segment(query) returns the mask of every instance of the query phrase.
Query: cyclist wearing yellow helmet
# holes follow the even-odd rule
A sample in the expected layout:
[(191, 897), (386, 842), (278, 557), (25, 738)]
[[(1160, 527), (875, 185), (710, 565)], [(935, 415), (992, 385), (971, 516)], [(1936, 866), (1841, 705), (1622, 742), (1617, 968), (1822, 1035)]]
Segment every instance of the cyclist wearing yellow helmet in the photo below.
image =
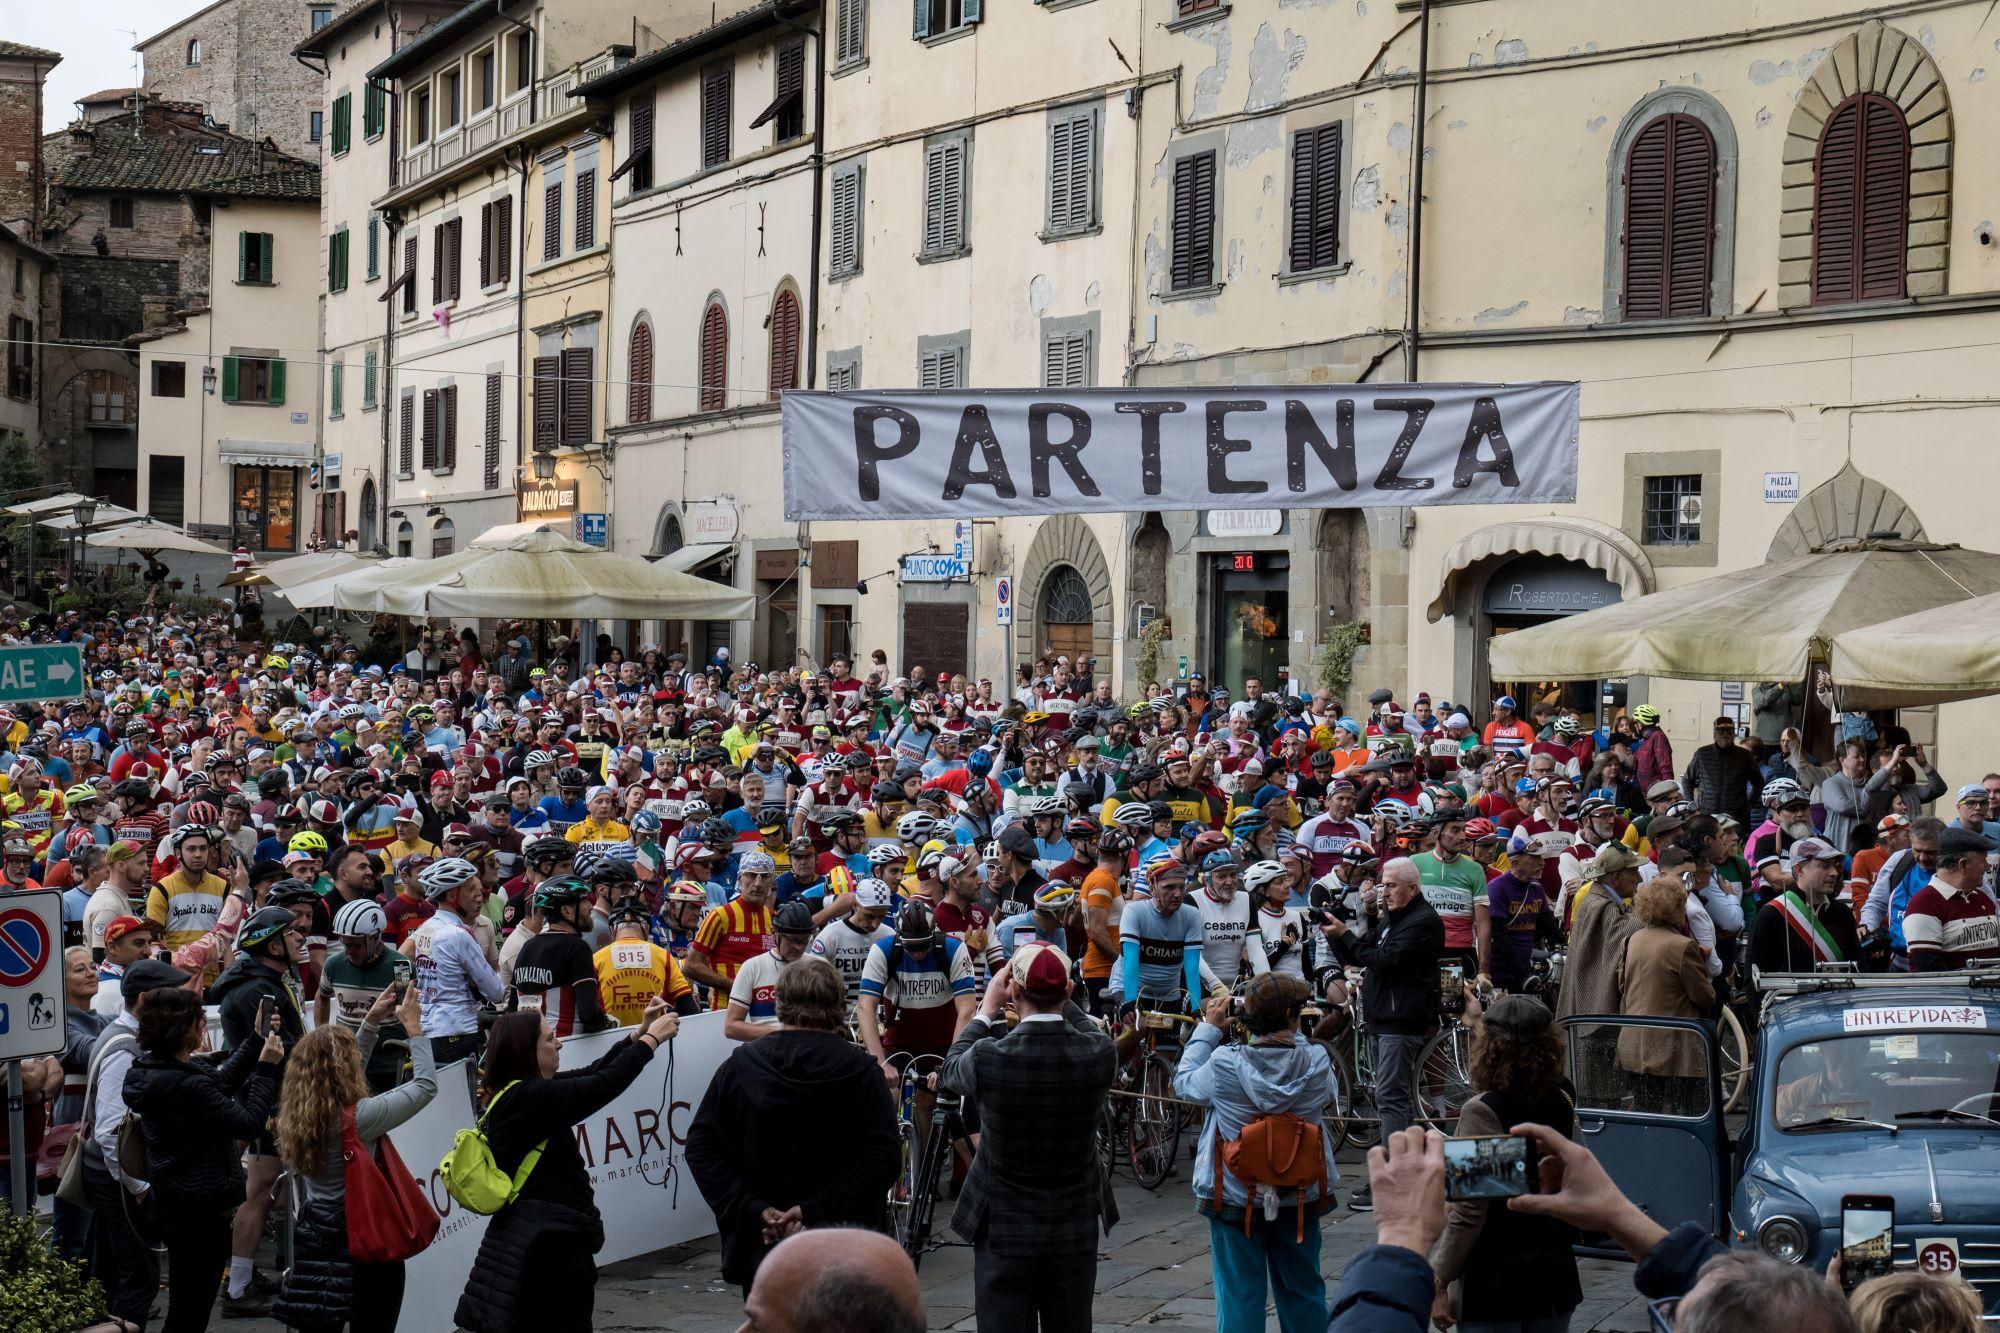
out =
[(1656, 783), (1676, 779), (1676, 773), (1671, 744), (1664, 729), (1660, 724), (1660, 714), (1655, 706), (1640, 703), (1632, 708), (1630, 716), (1640, 740), (1633, 753), (1634, 776), (1641, 791), (1650, 791)]
[[(993, 930), (994, 938), (1005, 955), (1011, 957), (1020, 945), (1032, 939), (1054, 943), (1069, 953), (1071, 934), (1083, 938), (1078, 911), (1079, 897), (1076, 885), (1060, 880), (1051, 880), (1035, 889), (1031, 910), (1003, 919)], [(1080, 956), (1082, 949), (1080, 944), (1075, 953)]]

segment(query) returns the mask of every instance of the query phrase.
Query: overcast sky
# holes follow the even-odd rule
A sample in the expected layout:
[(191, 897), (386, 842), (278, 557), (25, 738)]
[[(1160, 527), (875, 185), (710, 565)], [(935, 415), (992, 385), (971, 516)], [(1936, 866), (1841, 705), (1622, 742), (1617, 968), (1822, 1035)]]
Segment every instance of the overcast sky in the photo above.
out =
[(143, 39), (206, 6), (209, 0), (25, 0), (0, 6), (0, 37), (59, 52), (64, 60), (47, 75), (44, 130), (59, 130), (75, 116), (74, 100), (104, 88), (133, 86), (140, 81), (135, 72), (134, 31)]

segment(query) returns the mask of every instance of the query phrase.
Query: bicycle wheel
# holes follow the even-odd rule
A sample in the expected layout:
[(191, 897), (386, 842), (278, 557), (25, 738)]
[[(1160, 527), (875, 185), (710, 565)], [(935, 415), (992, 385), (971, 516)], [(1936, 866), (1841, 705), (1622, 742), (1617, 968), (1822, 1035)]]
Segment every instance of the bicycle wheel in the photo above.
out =
[(1179, 1109), (1172, 1100), (1172, 1081), (1174, 1066), (1162, 1055), (1154, 1054), (1147, 1057), (1142, 1069), (1138, 1094), (1131, 1109), (1128, 1136), (1129, 1156), (1136, 1180), (1143, 1188), (1156, 1189), (1173, 1169), (1180, 1135)]
[(1117, 1099), (1107, 1098), (1098, 1116), (1096, 1136), (1096, 1149), (1100, 1167), (1104, 1177), (1108, 1179), (1115, 1171), (1119, 1154), (1118, 1147), (1120, 1140), (1118, 1119), (1112, 1105)]
[(1338, 1152), (1347, 1140), (1349, 1119), (1353, 1102), (1350, 1076), (1338, 1052), (1328, 1043), (1321, 1042), (1322, 1047), (1328, 1050), (1334, 1085), (1334, 1098), (1322, 1114), (1323, 1132), (1333, 1151)]
[(950, 1114), (940, 1114), (932, 1125), (919, 1157), (903, 1231), (899, 1239), (914, 1266), (920, 1268), (923, 1255), (929, 1247), (933, 1216), (944, 1171), (951, 1155), (956, 1117)]
[(1420, 1122), (1447, 1130), (1455, 1125), (1462, 1105), (1471, 1094), (1469, 1068), (1469, 1035), (1462, 1026), (1451, 1024), (1434, 1036), (1423, 1049), (1418, 1068), (1417, 1112)]
[(1721, 1088), (1724, 1100), (1724, 1111), (1738, 1111), (1747, 1086), (1751, 1063), (1750, 1051), (1743, 1027), (1733, 1010), (1726, 1005), (1721, 1008), (1721, 1020), (1717, 1030)]

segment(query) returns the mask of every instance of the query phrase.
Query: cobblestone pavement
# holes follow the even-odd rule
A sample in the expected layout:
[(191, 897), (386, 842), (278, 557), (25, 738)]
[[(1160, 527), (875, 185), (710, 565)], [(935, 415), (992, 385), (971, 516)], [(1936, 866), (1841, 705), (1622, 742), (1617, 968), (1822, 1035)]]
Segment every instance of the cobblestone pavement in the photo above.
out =
[[(1143, 1190), (1122, 1174), (1117, 1183), (1123, 1221), (1103, 1243), (1094, 1311), (1097, 1329), (1211, 1330), (1215, 1327), (1206, 1222), (1194, 1211), (1184, 1165), (1158, 1193)], [(600, 1275), (596, 1304), (596, 1328), (602, 1333), (632, 1330), (671, 1330), (675, 1333), (732, 1333), (741, 1320), (740, 1296), (721, 1282), (713, 1239), (661, 1251), (608, 1267)], [(1572, 1329), (1641, 1333), (1648, 1327), (1644, 1303), (1631, 1289), (1631, 1265), (1583, 1261), (1583, 1300)], [(932, 1330), (974, 1329), (970, 1248), (954, 1242), (926, 1256), (922, 1269)], [(1322, 1261), (1331, 1287), (1354, 1254), (1374, 1241), (1373, 1214), (1354, 1214), (1343, 1208), (1326, 1218)], [(1351, 1150), (1341, 1153), (1342, 1196), (1361, 1178), (1360, 1157)], [(232, 1322), (227, 1326), (249, 1333), (279, 1333), (274, 1321)]]

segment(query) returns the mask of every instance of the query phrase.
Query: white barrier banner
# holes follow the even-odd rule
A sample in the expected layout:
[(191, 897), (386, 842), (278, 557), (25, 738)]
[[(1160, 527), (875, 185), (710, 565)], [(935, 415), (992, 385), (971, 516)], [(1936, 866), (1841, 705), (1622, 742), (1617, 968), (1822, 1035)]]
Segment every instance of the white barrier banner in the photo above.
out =
[(785, 392), (782, 402), (785, 515), (792, 520), (952, 519), (1098, 512), (1561, 503), (1576, 499), (1580, 386), (1557, 382), (1491, 385), (1232, 386), (1153, 390), (1134, 388), (969, 391)]
[[(596, 1258), (601, 1266), (714, 1233), (715, 1222), (683, 1160), (688, 1126), (715, 1071), (737, 1044), (722, 1036), (723, 1013), (716, 1012), (683, 1019), (677, 1038), (652, 1059), (632, 1084), (603, 1110), (576, 1127), (577, 1139), (605, 1225), (606, 1245)], [(444, 1188), (436, 1167), (450, 1150), (457, 1132), (477, 1119), (461, 1065), (439, 1070), (440, 1093), (427, 1108), (389, 1136), (406, 1164), (425, 1186), (443, 1222), (433, 1245), (406, 1265), (406, 1289), (398, 1333), (428, 1333), (454, 1327), (454, 1313), (482, 1240), (488, 1219), (458, 1206)], [(561, 1067), (568, 1070), (587, 1066), (630, 1033), (627, 1029), (570, 1039), (562, 1045)]]

